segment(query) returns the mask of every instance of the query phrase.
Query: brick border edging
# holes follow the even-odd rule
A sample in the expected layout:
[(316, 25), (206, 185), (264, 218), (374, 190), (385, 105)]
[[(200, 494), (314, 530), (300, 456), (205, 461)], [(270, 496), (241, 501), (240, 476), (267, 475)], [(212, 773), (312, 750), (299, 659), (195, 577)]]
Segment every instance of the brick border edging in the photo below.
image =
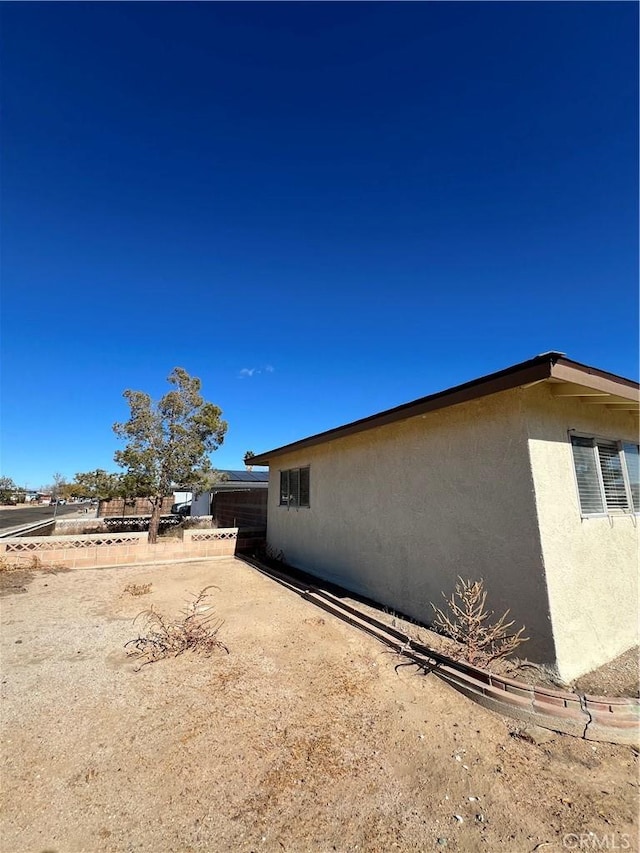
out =
[(475, 667), (459, 664), (454, 660), (434, 667), (433, 672), (453, 687), (481, 705), (527, 723), (589, 740), (636, 746), (640, 745), (640, 700), (632, 697), (598, 697), (531, 685), (516, 680), (498, 676)]
[(320, 588), (299, 582), (285, 571), (267, 566), (259, 561), (243, 556), (243, 560), (269, 576), (283, 583), (309, 601), (350, 624), (363, 630), (443, 680), (468, 698), (489, 709), (533, 725), (593, 741), (612, 743), (638, 748), (640, 744), (640, 699), (632, 697), (602, 697), (576, 693), (544, 686), (536, 686), (494, 674), (464, 662), (457, 661), (414, 640), (404, 633), (386, 624)]
[(576, 693), (545, 686), (536, 686), (492, 673), (464, 662), (457, 661), (411, 640), (407, 635), (407, 642), (412, 650), (435, 662), (429, 670), (472, 700), (490, 709), (527, 723), (589, 740), (621, 744), (640, 747), (640, 699), (632, 697), (602, 697)]

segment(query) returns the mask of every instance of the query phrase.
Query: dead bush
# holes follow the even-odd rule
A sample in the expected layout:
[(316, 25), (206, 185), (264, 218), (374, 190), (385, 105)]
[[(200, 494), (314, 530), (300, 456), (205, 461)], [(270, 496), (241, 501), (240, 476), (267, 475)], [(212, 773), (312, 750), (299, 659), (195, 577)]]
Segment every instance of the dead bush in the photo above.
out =
[(208, 592), (214, 586), (209, 586), (192, 596), (193, 600), (187, 603), (180, 613), (180, 619), (173, 621), (157, 611), (152, 607), (138, 615), (134, 621), (143, 618), (146, 624), (146, 633), (126, 643), (125, 648), (130, 647), (127, 654), (141, 659), (140, 667), (168, 657), (175, 657), (187, 651), (192, 651), (208, 655), (219, 649), (228, 653), (230, 649), (216, 636), (224, 621), (216, 619), (212, 604), (206, 603), (210, 596)]
[(182, 519), (181, 524), (182, 530), (199, 529), (212, 529), (216, 527), (211, 516), (187, 516)]
[(253, 556), (261, 562), (274, 567), (282, 566), (286, 565), (284, 551), (276, 549), (269, 543), (263, 542), (254, 551)]
[(460, 654), (453, 653), (457, 659), (465, 659), (472, 665), (487, 668), (497, 659), (509, 656), (523, 643), (530, 639), (523, 636), (524, 625), (514, 634), (511, 630), (515, 621), (507, 621), (509, 609), (496, 621), (493, 611), (486, 610), (487, 593), (482, 579), (476, 581), (466, 580), (459, 576), (453, 595), (448, 598), (443, 594), (449, 610), (448, 614), (432, 604), (435, 614), (433, 627), (460, 644)]
[(24, 565), (18, 565), (17, 563), (10, 561), (7, 557), (3, 555), (0, 559), (0, 573), (6, 573), (19, 570), (20, 569), (24, 569), (27, 567)]
[(152, 583), (141, 584), (129, 583), (124, 589), (124, 593), (127, 593), (133, 596), (140, 596), (145, 595), (150, 593), (152, 588)]
[(47, 571), (52, 567), (43, 566), (39, 557), (35, 554), (32, 554), (28, 557), (20, 555), (11, 560), (5, 554), (0, 559), (0, 572), (6, 572), (25, 571), (29, 572), (38, 571)]

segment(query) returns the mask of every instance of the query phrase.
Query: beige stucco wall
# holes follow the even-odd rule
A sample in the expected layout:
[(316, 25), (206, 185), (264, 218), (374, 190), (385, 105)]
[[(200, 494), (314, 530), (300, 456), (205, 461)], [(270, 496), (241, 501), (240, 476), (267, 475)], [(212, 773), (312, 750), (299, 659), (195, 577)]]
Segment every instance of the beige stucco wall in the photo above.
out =
[[(268, 517), (268, 541), (274, 548), (283, 550), (287, 562), (351, 589), (422, 621), (432, 620), (431, 602), (442, 604), (441, 591), (450, 593), (458, 576), (485, 579), (492, 607), (500, 613), (509, 606), (518, 625), (525, 624), (533, 640), (521, 649), (530, 659), (553, 663), (555, 657), (527, 443), (528, 433), (520, 388), (272, 459)], [(297, 510), (279, 506), (279, 469), (311, 465), (311, 507)]]
[(581, 518), (571, 447), (568, 431), (638, 442), (638, 432), (631, 415), (569, 398), (554, 397), (549, 383), (542, 383), (525, 390), (530, 452), (543, 556), (545, 566), (559, 670), (563, 678), (571, 680), (620, 654), (638, 642), (638, 516), (613, 515), (608, 518)]

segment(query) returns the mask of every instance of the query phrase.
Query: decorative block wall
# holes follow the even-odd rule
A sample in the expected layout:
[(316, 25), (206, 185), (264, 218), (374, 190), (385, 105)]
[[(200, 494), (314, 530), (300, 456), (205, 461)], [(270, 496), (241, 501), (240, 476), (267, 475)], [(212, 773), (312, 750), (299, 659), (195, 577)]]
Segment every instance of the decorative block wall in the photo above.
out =
[[(206, 530), (184, 530), (184, 539), (172, 538), (162, 539), (156, 544), (150, 545), (147, 540), (147, 533), (106, 533), (42, 537), (25, 537), (0, 540), (0, 557), (15, 563), (22, 563), (27, 567), (36, 559), (43, 565), (73, 568), (85, 568), (158, 562), (174, 560), (234, 555), (238, 549), (238, 528), (221, 528)], [(242, 544), (246, 547), (250, 547), (251, 538), (247, 538)]]

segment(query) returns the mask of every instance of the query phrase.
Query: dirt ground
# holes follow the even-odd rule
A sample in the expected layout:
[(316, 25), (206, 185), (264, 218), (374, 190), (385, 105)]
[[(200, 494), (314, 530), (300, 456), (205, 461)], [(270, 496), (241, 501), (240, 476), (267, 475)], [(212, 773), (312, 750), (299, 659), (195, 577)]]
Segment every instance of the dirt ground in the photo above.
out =
[[(526, 660), (526, 644), (521, 648), (525, 654), (521, 659), (514, 656), (492, 662), (491, 671), (530, 684), (540, 684), (599, 697), (640, 697), (640, 650), (636, 645), (615, 659), (568, 684), (559, 680), (549, 669)], [(342, 595), (343, 600), (387, 624), (402, 631), (412, 639), (454, 659), (462, 659), (460, 653), (464, 651), (460, 645), (385, 608), (374, 606), (360, 599), (354, 599)]]
[[(35, 574), (2, 598), (2, 820), (0, 842), (2, 853), (88, 852), (291, 851), (502, 851), (554, 853), (572, 849), (638, 850), (638, 755), (628, 747), (592, 743), (542, 730), (521, 730), (517, 723), (475, 705), (433, 676), (406, 665), (368, 636), (335, 619), (235, 558), (222, 558), (194, 563)], [(139, 633), (133, 616), (151, 604), (164, 613), (175, 615), (188, 596), (213, 583), (217, 613), (225, 620), (219, 636), (230, 649), (207, 658), (188, 654), (137, 669), (123, 645)], [(150, 594), (134, 597), (123, 590), (129, 584), (153, 584)]]

